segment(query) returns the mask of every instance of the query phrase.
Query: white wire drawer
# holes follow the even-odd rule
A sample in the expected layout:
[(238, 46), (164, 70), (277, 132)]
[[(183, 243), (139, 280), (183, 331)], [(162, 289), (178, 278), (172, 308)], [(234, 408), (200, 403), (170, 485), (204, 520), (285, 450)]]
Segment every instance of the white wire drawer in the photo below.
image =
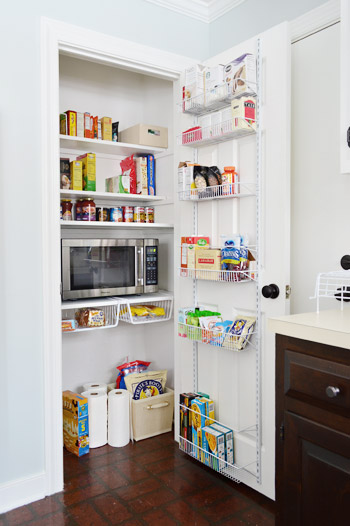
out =
[(157, 294), (148, 294), (119, 298), (121, 300), (120, 315), (121, 321), (136, 325), (168, 321), (172, 317), (173, 305), (173, 296), (165, 293), (161, 293)]
[(256, 133), (255, 121), (249, 121), (241, 117), (236, 117), (235, 120), (238, 121), (238, 126), (234, 126), (233, 119), (227, 120), (210, 126), (202, 127), (199, 126), (185, 132), (177, 136), (177, 144), (180, 146), (184, 146), (199, 147), (239, 138), (254, 134)]
[(236, 182), (228, 184), (207, 187), (203, 189), (194, 188), (184, 191), (179, 191), (179, 200), (190, 200), (194, 201), (218, 199), (239, 198), (250, 197), (256, 195), (256, 183), (250, 183)]
[(342, 270), (340, 271), (329, 272), (323, 273), (319, 273), (316, 280), (315, 295), (311, 299), (317, 299), (317, 312), (319, 312), (319, 308), (320, 298), (328, 298), (340, 300), (341, 311), (343, 308), (343, 304), (350, 301), (350, 270)]
[(252, 331), (243, 337), (229, 334), (225, 331), (214, 328), (210, 329), (204, 329), (201, 327), (183, 323), (178, 323), (178, 336), (185, 338), (193, 342), (197, 342), (237, 352), (248, 350), (250, 348), (256, 348), (255, 338), (256, 332)]
[(257, 269), (235, 270), (210, 270), (188, 269), (180, 267), (179, 266), (178, 271), (180, 277), (191, 278), (191, 279), (213, 281), (217, 282), (230, 283), (246, 283), (252, 281), (257, 281)]
[[(120, 304), (119, 300), (115, 298), (104, 298), (106, 299), (94, 300), (70, 301), (62, 302), (62, 332), (78, 332), (112, 328), (117, 327), (119, 322)], [(79, 321), (84, 310), (86, 313), (86, 324), (82, 325), (80, 321)]]

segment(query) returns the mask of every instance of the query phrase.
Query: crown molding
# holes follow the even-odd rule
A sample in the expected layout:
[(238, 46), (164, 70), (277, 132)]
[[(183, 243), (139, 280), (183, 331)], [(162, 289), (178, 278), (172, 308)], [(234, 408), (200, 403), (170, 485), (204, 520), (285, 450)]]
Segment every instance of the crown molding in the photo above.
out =
[(339, 22), (341, 17), (340, 0), (331, 0), (310, 11), (290, 22), (290, 30), (292, 43), (304, 38), (333, 24)]
[(145, 0), (159, 6), (196, 19), (202, 22), (209, 23), (213, 22), (215, 20), (237, 6), (246, 1), (247, 0)]

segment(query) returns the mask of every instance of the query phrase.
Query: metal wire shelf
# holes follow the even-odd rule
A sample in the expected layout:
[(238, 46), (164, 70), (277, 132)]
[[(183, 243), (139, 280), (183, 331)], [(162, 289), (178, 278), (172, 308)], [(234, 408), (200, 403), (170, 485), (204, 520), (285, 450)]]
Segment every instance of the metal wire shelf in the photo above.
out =
[(179, 200), (189, 200), (193, 201), (210, 200), (218, 199), (241, 198), (256, 196), (256, 183), (247, 182), (235, 182), (227, 184), (208, 187), (204, 189), (193, 188), (183, 191), (179, 191)]
[[(234, 119), (227, 120), (207, 127), (198, 127), (184, 132), (180, 135), (177, 136), (177, 145), (182, 146), (199, 147), (226, 141), (256, 134), (256, 123), (252, 119), (251, 122), (241, 117), (235, 117)], [(236, 126), (234, 121), (238, 121)]]
[(316, 280), (315, 295), (309, 299), (317, 299), (317, 312), (319, 312), (319, 308), (320, 298), (331, 298), (340, 301), (340, 307), (343, 311), (344, 302), (350, 302), (350, 270), (342, 270), (340, 271), (336, 271), (323, 273), (319, 273)]
[[(160, 294), (145, 294), (141, 296), (133, 296), (121, 298), (120, 315), (120, 319), (121, 321), (135, 325), (146, 324), (166, 321), (171, 320), (173, 308), (173, 296), (171, 295), (159, 293)], [(158, 307), (164, 310), (164, 315), (157, 316), (151, 315), (141, 316), (133, 315), (132, 307), (137, 305), (148, 306), (153, 306)]]
[(257, 271), (252, 269), (242, 270), (208, 270), (188, 269), (180, 267), (179, 266), (178, 271), (180, 277), (191, 278), (191, 279), (213, 281), (217, 282), (230, 283), (245, 283), (253, 281), (256, 282), (258, 277), (257, 275)]
[[(243, 341), (239, 342), (241, 337), (229, 334), (224, 331), (215, 329), (204, 329), (200, 327), (183, 323), (178, 323), (178, 336), (185, 338), (193, 342), (193, 341), (208, 345), (238, 352), (242, 352), (251, 348), (256, 349), (256, 346), (254, 336), (256, 332), (251, 332), (245, 336)], [(253, 340), (249, 339), (253, 336)]]
[(247, 82), (246, 79), (236, 79), (235, 83), (240, 80), (244, 82), (242, 91), (238, 91), (241, 87), (234, 89), (234, 85), (233, 82), (221, 84), (210, 90), (207, 90), (203, 93), (184, 100), (176, 104), (180, 112), (199, 116), (218, 110), (222, 109), (230, 105), (232, 100), (240, 98), (244, 96), (256, 96), (257, 87), (256, 83)]
[[(106, 329), (117, 327), (119, 323), (120, 304), (116, 298), (106, 298), (101, 300), (100, 306), (98, 300), (85, 301), (77, 302), (77, 306), (70, 304), (75, 302), (64, 302), (62, 305), (62, 321), (74, 319), (75, 320), (78, 312), (85, 309), (91, 308), (95, 310), (103, 311), (105, 320), (105, 322), (103, 326), (84, 327), (80, 326), (73, 330), (62, 330), (63, 333), (81, 332), (86, 331)], [(109, 301), (110, 305), (107, 305)]]

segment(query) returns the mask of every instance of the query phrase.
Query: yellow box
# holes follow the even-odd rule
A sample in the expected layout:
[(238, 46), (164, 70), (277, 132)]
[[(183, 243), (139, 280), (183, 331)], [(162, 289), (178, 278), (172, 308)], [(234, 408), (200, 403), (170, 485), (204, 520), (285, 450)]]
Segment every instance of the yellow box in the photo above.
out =
[(102, 117), (101, 119), (101, 123), (102, 139), (104, 140), (108, 140), (112, 141), (112, 118), (106, 117)]
[(96, 191), (96, 154), (92, 153), (87, 153), (77, 157), (77, 161), (78, 160), (82, 162), (83, 184), (83, 189), (86, 191)]
[(71, 184), (71, 189), (74, 190), (82, 190), (83, 188), (82, 164), (82, 162), (80, 161), (73, 161), (71, 162), (70, 162)]

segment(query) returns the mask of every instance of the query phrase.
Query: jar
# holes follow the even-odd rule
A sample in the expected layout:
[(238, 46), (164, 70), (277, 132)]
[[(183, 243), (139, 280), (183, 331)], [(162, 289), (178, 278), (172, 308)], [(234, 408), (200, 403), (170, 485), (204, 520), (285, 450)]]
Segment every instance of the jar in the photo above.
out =
[(133, 222), (134, 208), (135, 207), (128, 206), (124, 206), (123, 209), (123, 218), (124, 222), (130, 223), (128, 222)]
[(109, 209), (105, 207), (99, 207), (97, 208), (96, 209), (96, 215), (97, 221), (101, 221), (104, 222), (109, 220)]
[(75, 206), (75, 217), (77, 221), (81, 221), (82, 219), (82, 204), (84, 200), (85, 199), (78, 199)]
[(234, 166), (226, 166), (228, 167), (224, 167), (224, 171), (222, 175), (222, 191), (223, 195), (231, 195), (236, 193), (240, 193), (238, 192), (237, 183), (237, 174)]
[(138, 207), (134, 207), (134, 209), (133, 218), (134, 222), (144, 223), (145, 221), (145, 209), (146, 208), (137, 206)]
[(96, 221), (96, 206), (94, 201), (92, 198), (88, 198), (83, 200), (82, 205), (82, 211), (81, 216), (83, 221)]
[(115, 207), (110, 209), (110, 221), (113, 222), (123, 222), (123, 207)]
[(148, 223), (154, 223), (154, 208), (152, 207), (145, 207), (145, 222)]
[(73, 205), (70, 199), (63, 199), (61, 200), (62, 214), (62, 219), (66, 221), (71, 221), (72, 219), (72, 209)]

